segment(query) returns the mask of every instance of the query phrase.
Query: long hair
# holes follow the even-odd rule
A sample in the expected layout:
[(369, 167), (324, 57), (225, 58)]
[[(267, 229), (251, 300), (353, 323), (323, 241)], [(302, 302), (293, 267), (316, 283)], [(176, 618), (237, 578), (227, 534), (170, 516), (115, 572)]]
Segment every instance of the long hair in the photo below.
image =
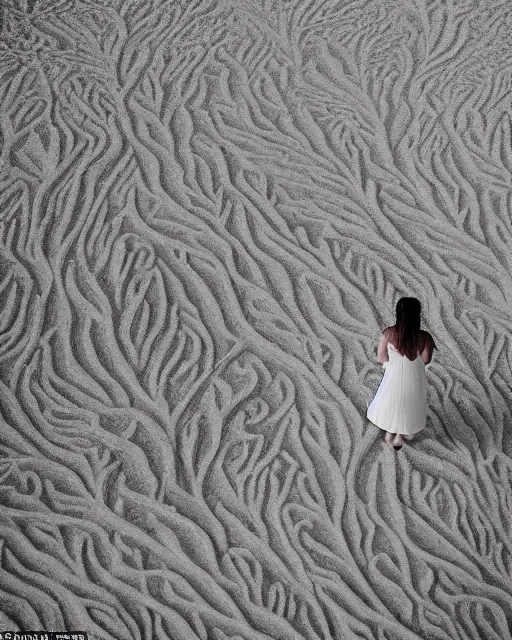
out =
[(411, 361), (417, 356), (420, 345), (421, 304), (419, 300), (413, 297), (401, 297), (397, 303), (396, 308), (397, 348), (400, 353), (405, 354)]

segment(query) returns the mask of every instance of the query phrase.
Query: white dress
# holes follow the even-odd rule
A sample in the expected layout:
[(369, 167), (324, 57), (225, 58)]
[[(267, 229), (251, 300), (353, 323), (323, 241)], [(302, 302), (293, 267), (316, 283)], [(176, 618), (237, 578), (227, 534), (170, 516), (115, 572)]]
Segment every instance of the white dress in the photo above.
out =
[(426, 424), (426, 403), (427, 397), (425, 364), (419, 353), (413, 362), (399, 352), (388, 342), (387, 347), (389, 360), (383, 364), (385, 370), (383, 378), (375, 395), (367, 410), (367, 418), (375, 425), (388, 432), (412, 435), (422, 430)]

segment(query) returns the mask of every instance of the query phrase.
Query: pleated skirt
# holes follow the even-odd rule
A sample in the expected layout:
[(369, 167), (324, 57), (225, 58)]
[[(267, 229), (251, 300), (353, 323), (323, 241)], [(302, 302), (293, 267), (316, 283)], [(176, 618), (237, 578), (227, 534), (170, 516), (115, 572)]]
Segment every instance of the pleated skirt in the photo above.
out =
[(425, 364), (419, 354), (413, 362), (397, 351), (392, 345), (388, 344), (388, 362), (384, 363), (385, 369), (384, 376), (374, 397), (367, 410), (367, 418), (378, 427), (388, 432), (412, 435), (422, 430), (426, 424), (426, 410), (427, 392), (426, 385)]

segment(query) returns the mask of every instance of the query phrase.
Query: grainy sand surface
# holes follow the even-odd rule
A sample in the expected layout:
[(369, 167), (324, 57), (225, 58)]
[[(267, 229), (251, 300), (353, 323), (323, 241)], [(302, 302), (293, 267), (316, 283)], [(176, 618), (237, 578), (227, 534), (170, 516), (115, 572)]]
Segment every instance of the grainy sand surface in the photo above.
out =
[[(512, 261), (512, 6), (493, 0), (3, 0), (0, 16), (0, 630), (85, 630), (95, 639), (172, 640), (505, 640), (512, 637), (511, 345)], [(366, 420), (365, 413), (383, 373), (374, 353), (381, 328), (394, 323), (394, 305), (405, 294), (423, 302), (424, 324), (440, 348), (427, 372), (429, 406), (426, 430), (397, 454), (383, 446), (380, 431)]]

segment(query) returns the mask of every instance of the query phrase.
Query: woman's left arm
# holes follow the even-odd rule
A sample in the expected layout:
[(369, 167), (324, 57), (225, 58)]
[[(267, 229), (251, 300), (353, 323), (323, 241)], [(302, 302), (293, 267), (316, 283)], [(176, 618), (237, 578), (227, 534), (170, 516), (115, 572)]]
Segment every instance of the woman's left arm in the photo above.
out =
[(381, 335), (377, 349), (377, 361), (382, 364), (388, 361), (387, 347), (388, 341), (385, 330)]

